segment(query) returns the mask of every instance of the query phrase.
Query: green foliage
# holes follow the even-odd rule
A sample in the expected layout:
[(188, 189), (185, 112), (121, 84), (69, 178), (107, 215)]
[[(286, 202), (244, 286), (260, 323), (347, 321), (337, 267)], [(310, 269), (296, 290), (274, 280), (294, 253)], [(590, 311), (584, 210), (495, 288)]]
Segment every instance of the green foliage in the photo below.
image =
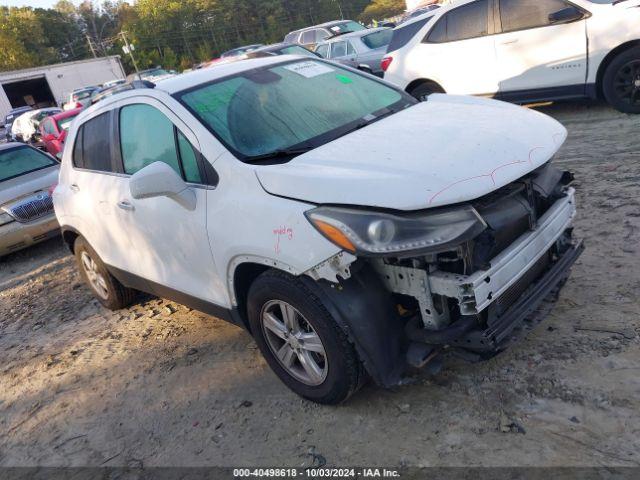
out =
[(381, 20), (401, 14), (406, 10), (406, 4), (405, 0), (373, 0), (370, 5), (369, 4), (361, 15), (360, 14), (359, 20), (365, 23), (368, 23), (374, 20)]
[[(289, 31), (339, 18), (357, 18), (369, 4), (369, 0), (131, 0), (108, 0), (101, 4), (86, 0), (77, 6), (69, 0), (61, 0), (51, 9), (41, 9), (0, 7), (0, 71), (92, 57), (91, 46), (97, 56), (120, 55), (126, 69), (133, 72), (133, 65), (129, 57), (122, 52), (123, 41), (119, 33), (125, 31), (130, 42), (135, 45), (134, 55), (140, 68), (159, 65), (169, 68), (188, 68), (200, 62), (215, 58), (225, 51), (246, 44), (280, 42)], [(367, 11), (380, 11), (380, 5), (396, 2), (389, 0), (375, 0)]]

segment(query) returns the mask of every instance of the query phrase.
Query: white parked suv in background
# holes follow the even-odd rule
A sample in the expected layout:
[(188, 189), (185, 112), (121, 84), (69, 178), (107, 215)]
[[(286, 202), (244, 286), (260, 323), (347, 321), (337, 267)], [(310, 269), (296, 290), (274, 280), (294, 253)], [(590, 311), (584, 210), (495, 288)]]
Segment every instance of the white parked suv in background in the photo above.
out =
[(155, 88), (131, 90), (104, 100), (83, 112), (71, 126), (53, 203), (66, 241), (75, 254), (81, 274), (103, 305), (116, 310), (133, 302), (135, 290), (146, 291), (233, 322), (249, 330), (275, 373), (295, 392), (318, 403), (338, 403), (351, 396), (369, 376), (384, 387), (399, 384), (407, 365), (422, 366), (446, 350), (474, 361), (490, 357), (506, 348), (520, 328), (539, 318), (530, 314), (561, 287), (583, 246), (571, 239), (575, 205), (571, 174), (559, 170), (549, 163), (567, 136), (563, 126), (545, 115), (493, 100), (437, 95), (424, 104), (378, 78), (322, 60), (293, 56), (278, 56), (226, 64), (165, 80)]
[(640, 0), (460, 0), (396, 28), (384, 62), (385, 78), (418, 98), (424, 98), (433, 92), (484, 95), (516, 102), (531, 102), (586, 97), (603, 98), (616, 109), (629, 113), (640, 113)]

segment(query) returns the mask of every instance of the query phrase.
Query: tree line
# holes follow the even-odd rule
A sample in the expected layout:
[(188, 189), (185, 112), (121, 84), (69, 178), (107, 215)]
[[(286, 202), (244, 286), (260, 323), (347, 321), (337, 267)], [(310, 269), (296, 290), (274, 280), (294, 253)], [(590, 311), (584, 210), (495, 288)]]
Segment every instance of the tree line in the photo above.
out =
[(107, 0), (100, 4), (87, 0), (77, 6), (67, 0), (61, 0), (50, 9), (0, 6), (0, 71), (4, 71), (115, 54), (121, 55), (126, 71), (134, 70), (130, 58), (122, 52), (122, 31), (134, 46), (134, 53), (139, 69), (160, 65), (170, 69), (184, 69), (216, 57), (222, 52), (246, 44), (279, 42), (290, 31), (307, 26), (341, 18), (358, 19), (365, 22), (402, 12), (405, 6), (405, 0), (138, 0), (134, 3)]

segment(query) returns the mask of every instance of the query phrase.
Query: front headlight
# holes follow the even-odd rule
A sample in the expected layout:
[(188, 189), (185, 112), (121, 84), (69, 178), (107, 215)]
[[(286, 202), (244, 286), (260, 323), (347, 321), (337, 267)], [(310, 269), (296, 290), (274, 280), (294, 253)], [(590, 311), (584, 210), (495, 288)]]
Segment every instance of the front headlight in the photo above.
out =
[(12, 217), (7, 213), (3, 212), (1, 213), (0, 214), (0, 226), (2, 226), (12, 222), (15, 221), (13, 217)]
[(397, 254), (402, 256), (406, 253), (434, 253), (450, 250), (475, 237), (488, 227), (473, 207), (469, 206), (452, 208), (399, 215), (344, 208), (321, 207), (305, 212), (306, 216), (319, 232), (332, 242), (347, 251), (365, 256), (381, 256)]

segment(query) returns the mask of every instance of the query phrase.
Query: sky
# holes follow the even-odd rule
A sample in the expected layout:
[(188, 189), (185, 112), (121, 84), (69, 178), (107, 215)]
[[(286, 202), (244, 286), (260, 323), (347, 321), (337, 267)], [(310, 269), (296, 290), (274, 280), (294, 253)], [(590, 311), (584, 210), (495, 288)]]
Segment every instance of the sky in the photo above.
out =
[[(51, 8), (59, 0), (0, 0), (0, 5), (5, 6), (18, 6), (20, 7), (25, 6), (29, 6), (35, 8)], [(77, 4), (81, 2), (78, 0), (72, 0), (73, 4)]]

